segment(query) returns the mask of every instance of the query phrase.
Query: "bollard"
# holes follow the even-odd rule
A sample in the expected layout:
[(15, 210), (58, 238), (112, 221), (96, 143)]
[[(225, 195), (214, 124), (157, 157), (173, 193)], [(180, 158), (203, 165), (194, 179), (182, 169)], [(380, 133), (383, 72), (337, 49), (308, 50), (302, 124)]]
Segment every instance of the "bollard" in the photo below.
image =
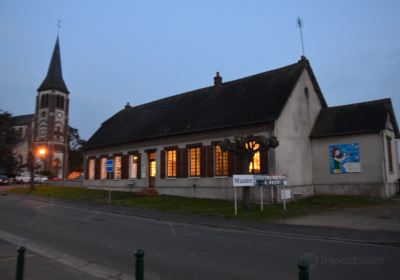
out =
[(16, 276), (16, 280), (23, 280), (24, 270), (24, 260), (26, 248), (22, 246), (17, 249), (18, 254), (17, 261)]
[(134, 254), (136, 258), (135, 265), (135, 280), (144, 280), (144, 252), (142, 249), (138, 249)]
[(300, 259), (297, 264), (299, 271), (299, 280), (309, 280), (309, 262), (305, 259)]

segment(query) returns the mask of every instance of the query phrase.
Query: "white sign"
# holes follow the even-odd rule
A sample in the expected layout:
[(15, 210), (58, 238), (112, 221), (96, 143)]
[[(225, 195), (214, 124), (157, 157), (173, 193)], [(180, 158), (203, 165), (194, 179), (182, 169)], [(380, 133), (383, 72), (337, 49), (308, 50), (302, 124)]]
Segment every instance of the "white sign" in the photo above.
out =
[(291, 190), (289, 189), (285, 189), (281, 190), (281, 199), (283, 200), (292, 198), (291, 197)]
[(254, 186), (254, 179), (253, 175), (233, 175), (233, 186), (236, 187)]

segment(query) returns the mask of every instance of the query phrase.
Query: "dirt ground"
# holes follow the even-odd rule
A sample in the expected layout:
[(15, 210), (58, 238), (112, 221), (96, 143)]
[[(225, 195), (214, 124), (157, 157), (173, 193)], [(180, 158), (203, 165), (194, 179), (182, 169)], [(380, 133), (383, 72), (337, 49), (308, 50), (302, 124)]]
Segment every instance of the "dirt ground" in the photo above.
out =
[(323, 226), (347, 228), (366, 230), (376, 230), (400, 232), (400, 196), (393, 198), (390, 203), (383, 205), (364, 208), (348, 208), (330, 212), (327, 212), (282, 220), (279, 223), (301, 225), (308, 225)]

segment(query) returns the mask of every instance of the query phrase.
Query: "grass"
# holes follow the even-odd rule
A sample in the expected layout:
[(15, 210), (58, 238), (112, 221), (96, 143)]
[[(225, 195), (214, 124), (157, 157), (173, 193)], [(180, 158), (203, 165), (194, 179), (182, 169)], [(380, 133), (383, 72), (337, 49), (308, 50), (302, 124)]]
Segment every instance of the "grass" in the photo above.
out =
[[(261, 206), (254, 204), (250, 211), (245, 211), (243, 205), (239, 203), (238, 210), (238, 216), (234, 217), (234, 204), (230, 201), (211, 199), (200, 199), (172, 196), (161, 195), (157, 196), (138, 196), (132, 193), (117, 191), (112, 191), (112, 204), (127, 207), (131, 207), (147, 209), (153, 209), (168, 212), (183, 214), (192, 214), (210, 216), (218, 216), (226, 218), (237, 218), (247, 220), (269, 221), (279, 219), (336, 210), (344, 208), (379, 206), (390, 202), (378, 198), (366, 197), (344, 196), (314, 196), (305, 198), (289, 204), (287, 204), (287, 211), (284, 211), (281, 204), (271, 205), (264, 205), (264, 212), (259, 211)], [(85, 201), (103, 204), (108, 204), (108, 191), (71, 187), (64, 187), (38, 186), (32, 191), (27, 188), (16, 188), (9, 190), (10, 193), (40, 196), (79, 201)]]

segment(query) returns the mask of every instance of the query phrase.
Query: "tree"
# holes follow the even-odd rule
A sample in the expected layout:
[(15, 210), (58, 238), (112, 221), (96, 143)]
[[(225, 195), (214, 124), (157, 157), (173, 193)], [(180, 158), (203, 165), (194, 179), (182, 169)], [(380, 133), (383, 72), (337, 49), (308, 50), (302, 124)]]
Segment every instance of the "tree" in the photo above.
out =
[(14, 173), (17, 165), (17, 162), (13, 154), (13, 150), (17, 142), (17, 138), (16, 131), (14, 130), (10, 113), (0, 110), (0, 167), (0, 171), (10, 175)]
[[(232, 143), (230, 139), (226, 139), (220, 144), (221, 150), (232, 152), (241, 159), (243, 163), (242, 167), (241, 174), (250, 174), (249, 167), (251, 162), (255, 154), (260, 151), (267, 151), (271, 148), (276, 148), (279, 144), (279, 142), (275, 136), (270, 136), (268, 139), (264, 136), (244, 135), (246, 136), (235, 136)], [(250, 187), (243, 187), (242, 194), (242, 198), (245, 205), (245, 209), (248, 210), (251, 208), (250, 191)]]
[(78, 171), (82, 172), (83, 170), (83, 148), (86, 141), (80, 138), (79, 132), (78, 129), (68, 126), (69, 132), (69, 140), (69, 169), (74, 171)]

